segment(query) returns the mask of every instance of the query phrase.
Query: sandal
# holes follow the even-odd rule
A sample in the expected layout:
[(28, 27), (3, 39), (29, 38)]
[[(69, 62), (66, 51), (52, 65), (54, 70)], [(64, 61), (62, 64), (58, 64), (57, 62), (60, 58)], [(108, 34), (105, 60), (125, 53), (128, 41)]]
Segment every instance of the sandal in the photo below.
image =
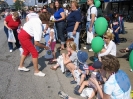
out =
[(57, 68), (53, 68), (55, 67), (54, 66), (50, 67), (50, 69), (55, 70), (57, 70)]
[(125, 49), (120, 49), (119, 51), (122, 53), (126, 53), (128, 51)]
[(48, 64), (56, 64), (58, 62), (56, 61), (49, 61)]
[(62, 51), (60, 50), (65, 50), (65, 48), (58, 47), (57, 50)]

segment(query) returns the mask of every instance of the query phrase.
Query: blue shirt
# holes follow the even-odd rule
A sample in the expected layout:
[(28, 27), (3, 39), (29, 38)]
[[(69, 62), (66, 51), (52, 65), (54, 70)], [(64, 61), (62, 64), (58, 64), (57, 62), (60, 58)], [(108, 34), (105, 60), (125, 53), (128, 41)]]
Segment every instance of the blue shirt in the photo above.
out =
[(54, 18), (57, 20), (61, 18), (62, 18), (61, 13), (65, 11), (64, 10), (63, 8), (59, 8), (54, 14)]
[[(66, 19), (67, 21), (67, 32), (73, 32), (74, 28), (76, 22), (81, 22), (81, 17), (82, 19), (81, 12), (78, 10), (74, 11), (72, 11), (68, 16)], [(76, 31), (79, 32), (80, 32), (81, 27), (80, 24), (79, 25)]]

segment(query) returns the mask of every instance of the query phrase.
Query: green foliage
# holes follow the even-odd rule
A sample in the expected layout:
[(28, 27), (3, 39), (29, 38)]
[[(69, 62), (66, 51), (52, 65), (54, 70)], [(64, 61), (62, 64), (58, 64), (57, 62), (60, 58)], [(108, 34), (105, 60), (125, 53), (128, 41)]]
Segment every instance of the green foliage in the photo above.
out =
[(16, 0), (14, 4), (14, 5), (16, 9), (17, 10), (23, 9), (21, 8), (24, 7), (24, 2), (20, 0)]

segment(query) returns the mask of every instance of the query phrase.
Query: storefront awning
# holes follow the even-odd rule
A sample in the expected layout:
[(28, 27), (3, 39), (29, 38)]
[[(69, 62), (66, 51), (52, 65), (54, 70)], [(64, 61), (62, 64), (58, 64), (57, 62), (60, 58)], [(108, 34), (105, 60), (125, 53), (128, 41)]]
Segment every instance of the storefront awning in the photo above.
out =
[(104, 0), (104, 2), (115, 2), (126, 1), (131, 1), (129, 0)]
[(86, 0), (80, 0), (79, 3), (80, 4), (84, 4), (88, 1)]

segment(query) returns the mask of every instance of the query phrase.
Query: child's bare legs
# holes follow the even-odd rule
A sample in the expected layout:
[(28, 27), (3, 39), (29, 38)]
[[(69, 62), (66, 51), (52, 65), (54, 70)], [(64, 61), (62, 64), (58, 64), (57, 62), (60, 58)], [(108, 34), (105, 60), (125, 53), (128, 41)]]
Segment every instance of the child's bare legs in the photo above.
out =
[(53, 57), (53, 61), (56, 60), (55, 51), (52, 51)]
[(73, 63), (69, 63), (65, 65), (66, 67), (71, 73), (76, 69), (74, 64)]
[(83, 74), (82, 73), (79, 85), (81, 85), (83, 83), (86, 76), (87, 75)]
[(81, 85), (79, 90), (78, 91), (80, 94), (82, 92), (86, 85), (87, 87), (89, 84), (89, 82), (87, 81), (83, 81), (82, 85)]

